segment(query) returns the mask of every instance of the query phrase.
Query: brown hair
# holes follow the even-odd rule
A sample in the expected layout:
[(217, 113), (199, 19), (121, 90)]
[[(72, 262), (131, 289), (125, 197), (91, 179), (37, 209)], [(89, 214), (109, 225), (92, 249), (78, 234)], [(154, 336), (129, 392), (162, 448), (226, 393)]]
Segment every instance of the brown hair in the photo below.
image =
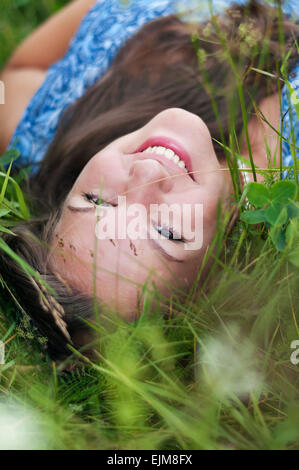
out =
[[(246, 109), (250, 112), (252, 95), (256, 103), (276, 90), (276, 80), (251, 70), (252, 67), (258, 67), (276, 75), (277, 63), (281, 62), (284, 52), (279, 42), (280, 27), (275, 9), (265, 7), (253, 0), (245, 7), (236, 6), (227, 11), (217, 22), (221, 36), (225, 39), (226, 47), (224, 51), (219, 35), (210, 22), (205, 22), (195, 27), (182, 23), (175, 15), (149, 22), (121, 48), (107, 74), (85, 93), (83, 97), (71, 106), (64, 115), (56, 135), (44, 158), (37, 176), (31, 183), (32, 192), (48, 202), (51, 209), (59, 207), (79, 174), (91, 157), (117, 138), (140, 128), (162, 110), (172, 107), (182, 108), (200, 116), (208, 127), (213, 139), (228, 144), (232, 118), (237, 135), (242, 132), (243, 120), (236, 85), (236, 78), (228, 59), (230, 54), (243, 85)], [(283, 26), (285, 39), (289, 44), (298, 34), (298, 26), (285, 19)], [(223, 148), (214, 141), (215, 151), (219, 158), (224, 158)], [(295, 49), (289, 59), (290, 68), (296, 58)], [(215, 118), (215, 103), (217, 104), (219, 119)], [(191, 30), (195, 39), (191, 41)]]
[[(52, 213), (57, 213), (75, 180), (91, 157), (117, 138), (140, 128), (162, 110), (172, 107), (179, 107), (198, 115), (205, 121), (213, 138), (228, 143), (232, 118), (237, 135), (241, 134), (243, 121), (236, 88), (236, 75), (242, 78), (246, 108), (250, 109), (252, 95), (257, 102), (275, 90), (277, 81), (253, 71), (251, 67), (262, 68), (268, 72), (276, 74), (277, 64), (281, 63), (285, 50), (279, 42), (280, 27), (276, 11), (252, 0), (246, 7), (234, 6), (218, 19), (217, 24), (207, 21), (194, 27), (181, 22), (177, 17), (171, 16), (149, 22), (121, 48), (106, 75), (93, 86), (75, 103), (64, 114), (55, 137), (44, 158), (37, 175), (29, 182), (33, 213), (41, 217), (38, 223), (31, 223), (30, 231), (46, 243), (38, 247), (23, 229), (16, 230), (17, 237), (6, 237), (7, 244), (42, 275), (57, 293), (56, 299), (64, 309), (66, 326), (70, 335), (82, 325), (77, 317), (92, 317), (92, 303), (77, 292), (69, 293), (66, 286), (49, 269), (47, 263), (47, 244), (50, 240), (48, 227), (54, 224), (53, 218), (47, 222)], [(48, 338), (49, 352), (58, 359), (67, 355), (66, 345), (69, 341), (52, 317), (45, 312), (41, 315), (39, 295), (23, 270), (12, 260), (0, 253), (2, 276), (13, 284), (21, 303), (28, 312), (37, 326)], [(298, 27), (285, 18), (282, 25), (287, 48), (298, 34)], [(215, 150), (219, 159), (225, 158), (223, 148), (215, 143)], [(295, 55), (291, 53), (289, 59), (290, 67), (295, 59)], [(235, 69), (233, 72), (229, 58), (233, 61)], [(218, 111), (218, 118), (215, 117), (215, 105)], [(230, 102), (236, 103), (233, 110)]]

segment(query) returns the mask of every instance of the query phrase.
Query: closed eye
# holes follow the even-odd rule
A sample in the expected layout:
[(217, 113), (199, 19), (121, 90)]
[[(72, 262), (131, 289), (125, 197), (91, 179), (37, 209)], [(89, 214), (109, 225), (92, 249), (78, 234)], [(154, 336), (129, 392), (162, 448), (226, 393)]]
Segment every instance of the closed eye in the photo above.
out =
[(68, 209), (73, 212), (87, 212), (94, 211), (98, 207), (106, 206), (107, 207), (116, 207), (117, 205), (111, 200), (105, 199), (91, 193), (84, 193), (78, 194), (77, 196), (73, 196), (70, 200), (70, 202), (67, 206)]
[(83, 193), (82, 194), (83, 198), (89, 202), (97, 206), (101, 205), (102, 206), (108, 207), (109, 206), (115, 207), (118, 205), (114, 203), (106, 200), (103, 198), (93, 195), (95, 194), (85, 192)]
[(184, 244), (185, 240), (183, 238), (171, 229), (166, 227), (160, 226), (159, 225), (157, 226), (154, 225), (155, 230), (164, 238), (175, 242), (183, 242)]

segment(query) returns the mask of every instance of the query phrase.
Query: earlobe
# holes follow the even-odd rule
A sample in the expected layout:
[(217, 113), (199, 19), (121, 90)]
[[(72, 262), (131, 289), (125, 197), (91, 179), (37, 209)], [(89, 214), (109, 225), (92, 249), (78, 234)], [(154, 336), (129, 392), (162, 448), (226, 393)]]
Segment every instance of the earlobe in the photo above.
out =
[(239, 175), (240, 179), (241, 189), (243, 191), (245, 185), (249, 183), (251, 181), (250, 179), (249, 172), (247, 171), (248, 169), (243, 162), (239, 159), (237, 160), (239, 171)]

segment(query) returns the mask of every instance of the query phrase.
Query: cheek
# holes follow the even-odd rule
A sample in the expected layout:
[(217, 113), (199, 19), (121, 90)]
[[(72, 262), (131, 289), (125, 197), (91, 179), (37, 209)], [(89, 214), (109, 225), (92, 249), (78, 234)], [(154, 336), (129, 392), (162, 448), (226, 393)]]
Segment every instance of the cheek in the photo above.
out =
[(203, 205), (203, 245), (200, 251), (205, 251), (208, 246), (212, 241), (216, 233), (217, 229), (217, 216), (219, 199), (210, 199), (206, 201)]
[(214, 223), (212, 222), (216, 222), (218, 205), (219, 203), (219, 199), (214, 198), (216, 199), (210, 199), (206, 201), (203, 205), (203, 217), (204, 223), (210, 225)]
[(91, 190), (101, 190), (101, 189), (105, 183), (109, 182), (109, 185), (114, 185), (118, 183), (120, 172), (122, 168), (122, 154), (118, 148), (113, 147), (105, 149), (98, 154), (95, 155), (87, 164), (80, 175), (76, 183), (77, 189), (79, 188), (84, 191)]
[(193, 196), (189, 203), (185, 200), (184, 202), (192, 206), (191, 211), (183, 212), (184, 218), (184, 222), (186, 222), (186, 226), (190, 226), (190, 214), (191, 216), (191, 223), (192, 231), (195, 232), (199, 238), (199, 232), (203, 232), (203, 244), (202, 251), (208, 245), (215, 234), (217, 227), (217, 213), (220, 200), (220, 196), (211, 194), (213, 190), (206, 188), (203, 190), (197, 191)]
[[(92, 284), (93, 246), (93, 238), (91, 235), (92, 230), (90, 226), (92, 221), (89, 220), (85, 222), (80, 219), (80, 222), (72, 217), (67, 217), (60, 222), (54, 235), (52, 246), (53, 248), (50, 262), (52, 269), (57, 271), (75, 288), (81, 291), (87, 292)], [(86, 227), (90, 227), (87, 232)]]
[(82, 258), (78, 257), (75, 248), (71, 249), (60, 249), (55, 248), (51, 257), (50, 261), (50, 265), (52, 270), (54, 274), (59, 274), (64, 281), (71, 289), (73, 288), (80, 292), (85, 293), (89, 292), (92, 281), (92, 272), (87, 262), (82, 260)]

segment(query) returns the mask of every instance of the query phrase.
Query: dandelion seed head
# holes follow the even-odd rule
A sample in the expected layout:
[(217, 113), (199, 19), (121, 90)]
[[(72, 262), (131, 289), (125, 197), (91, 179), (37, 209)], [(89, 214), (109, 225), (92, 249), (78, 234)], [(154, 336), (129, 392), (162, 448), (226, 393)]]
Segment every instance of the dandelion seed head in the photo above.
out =
[(40, 424), (39, 425), (37, 414), (26, 408), (10, 402), (2, 402), (0, 405), (0, 450), (33, 450), (44, 449), (46, 448), (45, 437), (42, 432)]
[(241, 398), (248, 396), (248, 394), (260, 391), (263, 383), (263, 379), (257, 368), (256, 347), (248, 340), (240, 338), (237, 328), (232, 328), (230, 334), (221, 336), (217, 338), (212, 337), (207, 340), (199, 352), (199, 360), (202, 370), (202, 375), (211, 388), (213, 393), (219, 397), (231, 397), (235, 395)]

